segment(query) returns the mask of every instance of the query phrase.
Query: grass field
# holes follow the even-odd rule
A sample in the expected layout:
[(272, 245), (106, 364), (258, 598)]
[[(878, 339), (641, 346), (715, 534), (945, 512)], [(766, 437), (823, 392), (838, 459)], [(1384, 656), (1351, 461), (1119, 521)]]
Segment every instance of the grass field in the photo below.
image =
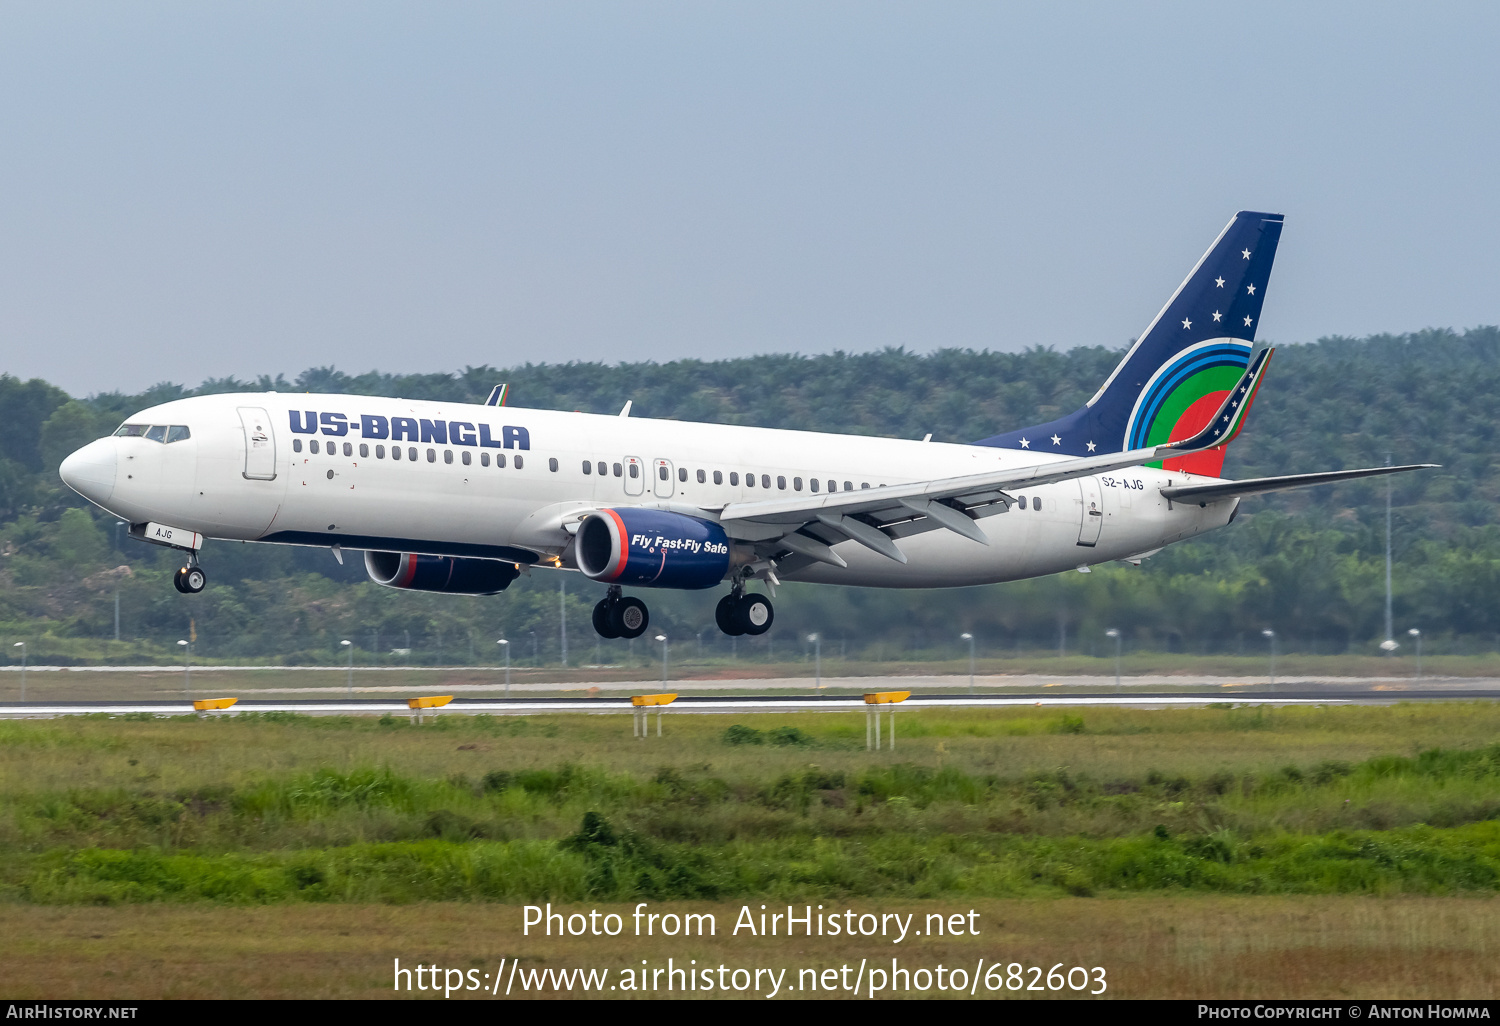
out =
[[(669, 955), (690, 945), (519, 939), (517, 904), (548, 901), (621, 910), (635, 901), (737, 910), (743, 902), (835, 902), (868, 909), (979, 908), (998, 933), (962, 940), (965, 956), (1109, 966), (1120, 996), (1453, 996), (1494, 992), (1500, 858), (1500, 702), (1355, 707), (925, 711), (904, 714), (898, 752), (867, 753), (860, 713), (667, 718), (665, 738), (631, 739), (628, 716), (449, 717), (418, 727), (401, 718), (313, 718), (268, 714), (214, 720), (82, 717), (0, 723), (0, 895), (8, 925), (0, 953), (28, 989), (5, 995), (377, 994), (393, 956), (486, 966), (517, 953), (551, 966)], [(757, 954), (742, 940), (703, 943), (703, 957), (772, 960), (794, 969), (821, 959), (885, 955), (862, 942), (816, 951), (782, 940)], [(909, 957), (947, 957), (925, 937)]]

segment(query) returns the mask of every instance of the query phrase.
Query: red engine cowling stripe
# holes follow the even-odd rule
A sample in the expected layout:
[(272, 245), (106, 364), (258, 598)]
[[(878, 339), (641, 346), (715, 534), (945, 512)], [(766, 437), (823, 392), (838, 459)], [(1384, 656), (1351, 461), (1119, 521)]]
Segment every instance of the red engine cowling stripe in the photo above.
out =
[(408, 588), (416, 575), (417, 565), (417, 555), (410, 553), (402, 554), (403, 566), (392, 583), (399, 588)]
[(614, 527), (614, 550), (611, 555), (614, 559), (614, 565), (606, 569), (599, 579), (611, 581), (615, 580), (622, 575), (628, 562), (629, 546), (629, 537), (627, 529), (619, 515), (612, 508), (601, 511), (609, 517)]

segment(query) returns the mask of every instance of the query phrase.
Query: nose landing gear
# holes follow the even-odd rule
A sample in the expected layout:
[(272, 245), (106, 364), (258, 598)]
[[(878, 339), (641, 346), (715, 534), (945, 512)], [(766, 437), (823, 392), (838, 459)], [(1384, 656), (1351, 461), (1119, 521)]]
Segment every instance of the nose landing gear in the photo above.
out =
[(173, 577), (173, 585), (181, 594), (197, 594), (203, 591), (206, 586), (207, 580), (206, 574), (199, 565), (195, 553), (189, 556), (188, 564), (177, 570)]
[(730, 594), (720, 600), (715, 611), (716, 622), (722, 632), (731, 636), (749, 635), (757, 636), (769, 630), (774, 620), (774, 610), (770, 600), (763, 595), (743, 593), (743, 585), (737, 582)]
[(633, 639), (643, 634), (649, 625), (649, 611), (645, 603), (635, 597), (623, 597), (619, 586), (610, 586), (606, 598), (597, 603), (593, 610), (592, 621), (595, 631), (603, 638), (618, 638)]

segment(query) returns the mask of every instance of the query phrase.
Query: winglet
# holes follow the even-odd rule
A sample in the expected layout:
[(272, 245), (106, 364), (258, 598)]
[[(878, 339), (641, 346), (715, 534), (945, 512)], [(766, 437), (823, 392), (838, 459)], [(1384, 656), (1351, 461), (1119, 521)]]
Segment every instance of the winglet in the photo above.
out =
[(633, 400), (627, 400), (620, 412), (618, 416), (621, 418), (628, 418), (633, 404)]
[(484, 404), (490, 406), (504, 406), (508, 393), (508, 384), (503, 383), (495, 385)]
[(1168, 443), (1156, 450), (1164, 455), (1196, 452), (1226, 444), (1237, 435), (1259, 388), (1275, 347), (1270, 347), (1260, 351), (1253, 359), (1237, 384), (1228, 394), (1214, 416), (1199, 432), (1188, 438)]

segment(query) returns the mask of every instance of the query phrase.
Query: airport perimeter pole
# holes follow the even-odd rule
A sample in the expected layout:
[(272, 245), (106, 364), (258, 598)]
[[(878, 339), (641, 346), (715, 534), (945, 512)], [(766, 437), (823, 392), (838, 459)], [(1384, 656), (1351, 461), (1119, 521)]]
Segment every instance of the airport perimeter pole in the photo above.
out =
[(510, 668), (509, 641), (505, 639), (501, 639), (496, 642), (503, 648), (505, 656), (505, 698), (509, 697), (511, 673)]
[(346, 693), (349, 698), (352, 698), (352, 667), (353, 649), (352, 642), (346, 639), (341, 641), (341, 646), (348, 648), (347, 663)]
[(969, 650), (969, 680), (968, 689), (971, 696), (974, 692), (975, 660), (975, 641), (973, 635), (968, 632), (964, 632), (960, 637), (968, 642)]
[(27, 651), (26, 642), (16, 642), (13, 647), (21, 647), (23, 660), (21, 672), (21, 701), (23, 704), (26, 700)]

